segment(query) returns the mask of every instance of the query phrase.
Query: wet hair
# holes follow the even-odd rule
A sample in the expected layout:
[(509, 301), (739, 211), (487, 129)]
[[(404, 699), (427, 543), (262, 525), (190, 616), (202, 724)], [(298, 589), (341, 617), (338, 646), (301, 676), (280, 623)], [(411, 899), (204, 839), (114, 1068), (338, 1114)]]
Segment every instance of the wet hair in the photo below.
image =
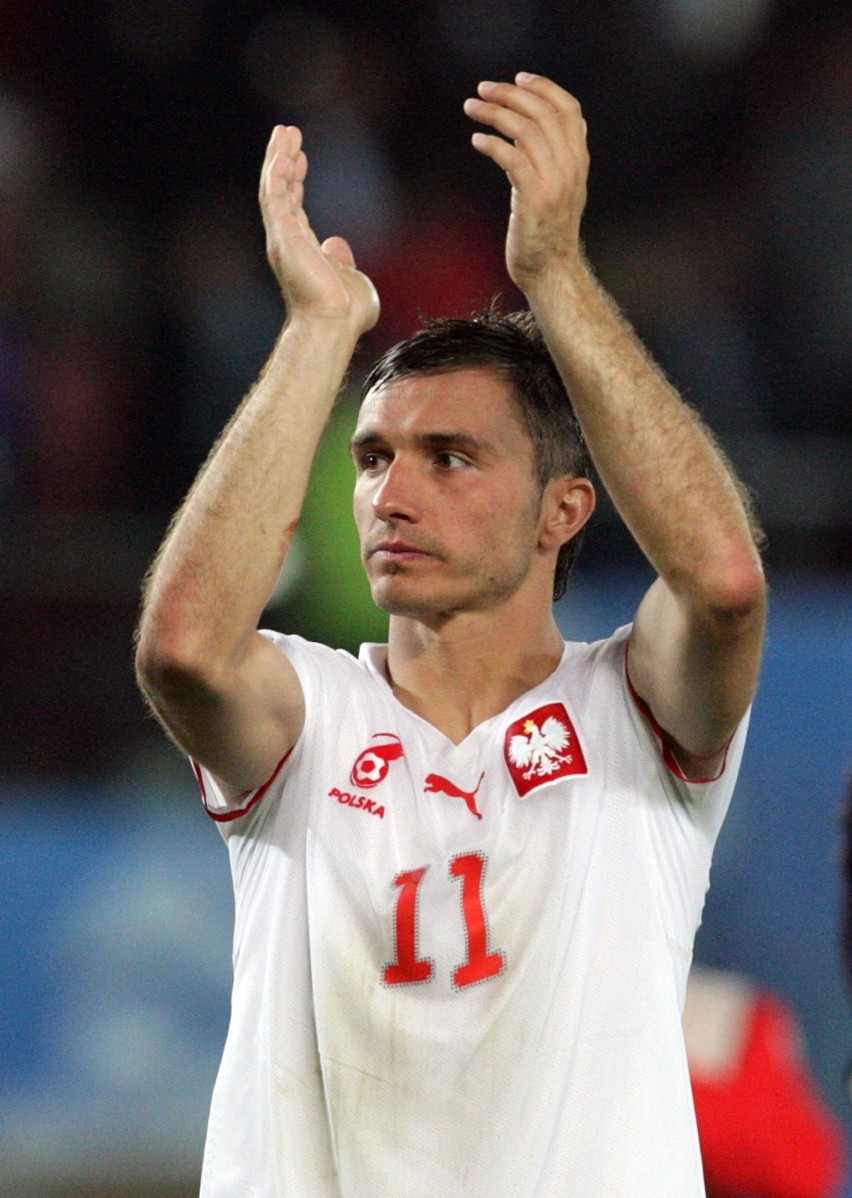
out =
[[(592, 466), (586, 445), (566, 389), (531, 312), (525, 310), (502, 315), (493, 303), (489, 309), (468, 319), (433, 319), (411, 336), (387, 350), (367, 374), (362, 386), (361, 401), (374, 389), (409, 375), (481, 368), (491, 370), (510, 384), (518, 416), (532, 443), (537, 480), (542, 494), (548, 482), (563, 476), (591, 478)], [(554, 601), (562, 597), (580, 549), (582, 530), (560, 548), (555, 569), (553, 593)]]

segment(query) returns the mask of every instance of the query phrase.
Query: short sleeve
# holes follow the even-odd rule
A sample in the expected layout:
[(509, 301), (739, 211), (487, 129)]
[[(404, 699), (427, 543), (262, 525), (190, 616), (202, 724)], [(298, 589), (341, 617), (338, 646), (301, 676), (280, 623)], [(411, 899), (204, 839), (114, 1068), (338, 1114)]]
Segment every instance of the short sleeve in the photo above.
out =
[[(208, 815), (217, 823), (224, 834), (266, 805), (276, 796), (280, 796), (286, 781), (290, 761), (298, 752), (304, 733), (296, 745), (279, 761), (268, 780), (258, 788), (235, 796), (229, 795), (218, 778), (205, 766), (190, 757), (190, 762), (198, 784), (203, 805)], [(283, 634), (268, 630), (261, 630), (261, 634), (271, 641), (289, 661), (299, 676), (305, 700), (307, 719), (316, 706), (324, 672), (328, 665), (327, 658), (334, 659), (338, 655), (326, 646), (316, 645), (299, 636)]]

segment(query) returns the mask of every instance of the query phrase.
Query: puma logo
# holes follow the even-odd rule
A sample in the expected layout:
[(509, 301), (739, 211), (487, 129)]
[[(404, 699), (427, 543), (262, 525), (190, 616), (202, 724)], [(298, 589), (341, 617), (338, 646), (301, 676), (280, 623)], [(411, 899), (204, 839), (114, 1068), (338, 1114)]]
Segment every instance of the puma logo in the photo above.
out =
[(441, 793), (453, 797), (462, 799), (471, 813), (478, 819), (483, 818), (476, 805), (476, 797), (484, 776), (484, 770), (475, 789), (471, 792), (461, 789), (448, 779), (436, 774), (430, 774), (426, 777), (424, 789), (425, 793)]

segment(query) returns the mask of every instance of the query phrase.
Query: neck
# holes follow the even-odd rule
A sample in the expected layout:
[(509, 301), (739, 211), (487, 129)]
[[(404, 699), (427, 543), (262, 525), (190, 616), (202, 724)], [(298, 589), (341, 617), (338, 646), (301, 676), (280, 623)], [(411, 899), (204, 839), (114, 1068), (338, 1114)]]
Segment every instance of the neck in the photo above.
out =
[(388, 668), (391, 685), (399, 701), (431, 723), (457, 744), (465, 738), (477, 725), (506, 709), (515, 699), (546, 679), (557, 667), (563, 654), (563, 642), (550, 606), (537, 620), (529, 620), (511, 606), (498, 612), (461, 612), (430, 623), (408, 617), (393, 616), (390, 622)]

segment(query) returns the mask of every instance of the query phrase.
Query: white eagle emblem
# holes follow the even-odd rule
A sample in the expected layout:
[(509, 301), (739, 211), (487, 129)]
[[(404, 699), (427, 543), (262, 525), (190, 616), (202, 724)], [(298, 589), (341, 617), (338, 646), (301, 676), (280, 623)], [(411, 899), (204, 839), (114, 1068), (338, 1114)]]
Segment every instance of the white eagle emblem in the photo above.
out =
[(573, 755), (564, 751), (570, 746), (571, 734), (565, 724), (554, 716), (547, 716), (539, 727), (532, 718), (528, 719), (523, 724), (523, 733), (511, 736), (508, 747), (508, 753), (511, 763), (523, 772), (525, 781), (535, 777), (546, 778), (573, 762)]

